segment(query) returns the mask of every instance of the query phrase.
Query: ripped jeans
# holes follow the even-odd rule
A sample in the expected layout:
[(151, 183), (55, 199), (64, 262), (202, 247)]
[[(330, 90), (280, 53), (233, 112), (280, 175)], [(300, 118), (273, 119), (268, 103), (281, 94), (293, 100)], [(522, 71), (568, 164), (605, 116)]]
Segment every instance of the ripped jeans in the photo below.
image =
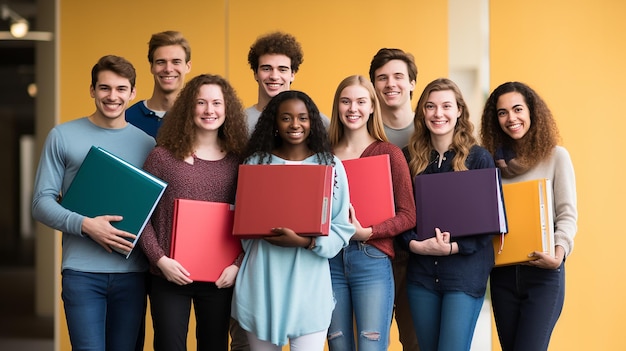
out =
[(355, 351), (358, 343), (358, 351), (384, 351), (388, 349), (390, 329), (394, 299), (394, 281), (390, 258), (384, 253), (373, 246), (357, 241), (351, 241), (349, 246), (344, 248), (339, 254), (330, 260), (330, 266), (333, 290), (336, 303), (328, 333), (328, 345), (330, 351)]

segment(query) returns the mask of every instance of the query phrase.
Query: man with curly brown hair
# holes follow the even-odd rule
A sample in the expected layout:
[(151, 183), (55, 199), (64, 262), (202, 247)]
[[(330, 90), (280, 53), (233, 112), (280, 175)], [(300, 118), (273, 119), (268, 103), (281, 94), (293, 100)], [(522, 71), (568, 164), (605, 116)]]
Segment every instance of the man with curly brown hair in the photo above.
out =
[[(248, 118), (248, 130), (251, 135), (261, 113), (270, 100), (280, 92), (290, 90), (296, 74), (303, 61), (303, 52), (300, 44), (293, 35), (281, 32), (273, 32), (268, 34), (261, 36), (251, 45), (248, 55), (248, 62), (251, 68), (254, 73), (254, 77), (258, 84), (258, 99), (256, 104), (246, 109), (245, 111)], [(327, 129), (330, 121), (324, 115), (323, 122)]]

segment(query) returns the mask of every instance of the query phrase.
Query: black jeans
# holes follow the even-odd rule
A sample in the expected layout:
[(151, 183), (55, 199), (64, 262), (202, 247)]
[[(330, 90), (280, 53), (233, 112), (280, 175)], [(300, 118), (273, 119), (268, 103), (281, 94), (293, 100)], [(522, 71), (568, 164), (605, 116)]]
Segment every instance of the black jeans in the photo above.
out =
[(547, 350), (552, 332), (562, 310), (565, 292), (565, 271), (563, 263), (557, 270), (550, 270), (522, 265), (507, 266), (493, 268), (490, 278), (492, 303), (499, 340), (503, 351), (516, 351), (529, 350), (538, 351)]
[(154, 330), (154, 351), (182, 351), (187, 350), (186, 344), (191, 305), (192, 300), (193, 302), (196, 320), (197, 351), (228, 351), (228, 335), (233, 288), (218, 289), (214, 283), (202, 282), (196, 282), (182, 286), (169, 282), (161, 277), (153, 276), (151, 280), (150, 299), (150, 304)]

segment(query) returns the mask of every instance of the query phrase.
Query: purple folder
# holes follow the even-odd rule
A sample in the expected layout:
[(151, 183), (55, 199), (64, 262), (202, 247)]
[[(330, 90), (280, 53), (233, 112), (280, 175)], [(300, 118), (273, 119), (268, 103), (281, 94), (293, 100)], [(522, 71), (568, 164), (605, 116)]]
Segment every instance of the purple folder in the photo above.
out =
[(493, 234), (504, 233), (508, 231), (503, 199), (500, 173), (497, 168), (461, 171), (419, 175), (415, 177), (414, 183), (417, 217), (417, 235), (419, 240), (427, 239), (435, 236), (435, 228), (450, 232), (451, 236), (456, 237), (484, 234)]

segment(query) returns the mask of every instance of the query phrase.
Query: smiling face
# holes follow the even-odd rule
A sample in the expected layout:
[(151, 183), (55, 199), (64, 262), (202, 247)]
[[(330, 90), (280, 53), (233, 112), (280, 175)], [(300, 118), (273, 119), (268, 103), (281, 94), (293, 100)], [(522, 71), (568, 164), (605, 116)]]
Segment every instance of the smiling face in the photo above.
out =
[(514, 140), (519, 140), (527, 133), (531, 125), (530, 111), (523, 96), (517, 92), (512, 92), (501, 95), (498, 99), (496, 106), (496, 111), (501, 129)]
[(340, 95), (338, 107), (339, 115), (341, 122), (345, 129), (356, 130), (366, 126), (371, 114), (375, 111), (371, 100), (369, 91), (365, 87), (358, 85), (350, 85), (343, 89)]
[(455, 94), (452, 90), (443, 90), (439, 91), (432, 91), (429, 95), (424, 107), (425, 123), (426, 126), (433, 136), (446, 137), (450, 138), (450, 142), (453, 136), (455, 127), (458, 119), (461, 115), (461, 110), (459, 109)]
[(186, 62), (186, 54), (184, 49), (179, 45), (169, 45), (157, 48), (154, 52), (153, 61), (151, 64), (151, 72), (153, 75), (156, 88), (157, 87), (165, 93), (170, 93), (179, 91), (183, 87), (185, 75), (191, 70), (191, 62)]
[(411, 93), (415, 87), (415, 81), (410, 81), (407, 65), (403, 60), (391, 60), (376, 70), (374, 74), (374, 86), (381, 104), (391, 109), (398, 109), (403, 107), (408, 104), (410, 107)]
[(310, 123), (309, 114), (305, 104), (302, 100), (296, 99), (290, 99), (282, 102), (278, 108), (276, 123), (278, 134), (285, 144), (289, 144), (293, 146), (300, 145), (304, 145), (310, 133)]
[(196, 100), (194, 122), (197, 128), (202, 131), (217, 131), (223, 124), (225, 120), (225, 105), (223, 93), (220, 86), (213, 84), (204, 84), (199, 89)]
[(121, 118), (122, 122), (124, 119), (125, 111), (131, 101), (135, 96), (136, 92), (134, 88), (131, 88), (131, 84), (128, 78), (125, 78), (109, 70), (105, 70), (98, 73), (98, 77), (95, 86), (90, 87), (90, 95), (94, 100), (96, 108), (95, 118), (99, 121), (109, 124), (114, 120)]
[(290, 84), (293, 82), (295, 75), (291, 68), (291, 60), (288, 56), (281, 54), (266, 54), (259, 57), (259, 64), (254, 75), (255, 80), (258, 82), (259, 88), (259, 95), (263, 96), (268, 100), (275, 96), (279, 93), (290, 89)]

